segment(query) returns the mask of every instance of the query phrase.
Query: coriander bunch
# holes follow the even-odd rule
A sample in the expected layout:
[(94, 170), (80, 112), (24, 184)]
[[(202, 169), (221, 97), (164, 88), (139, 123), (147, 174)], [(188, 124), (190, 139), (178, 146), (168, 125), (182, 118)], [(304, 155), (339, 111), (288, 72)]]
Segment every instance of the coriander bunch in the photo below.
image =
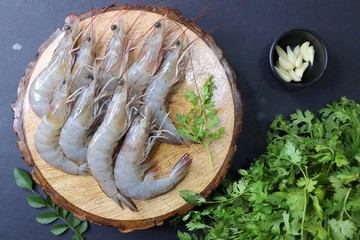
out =
[[(238, 181), (228, 181), (208, 199), (190, 191), (182, 191), (181, 196), (189, 202), (203, 207), (191, 211), (182, 218), (189, 231), (199, 230), (204, 233), (206, 239), (285, 239), (356, 240), (360, 240), (360, 105), (349, 99), (343, 98), (338, 102), (334, 102), (321, 109), (319, 118), (309, 111), (302, 111), (298, 110), (287, 119), (279, 114), (271, 125), (267, 137), (267, 151), (262, 155), (251, 165), (250, 169), (238, 169), (241, 177)], [(194, 235), (179, 232), (178, 237), (183, 240), (199, 239)]]
[(176, 120), (178, 127), (177, 132), (181, 135), (194, 142), (201, 144), (205, 149), (209, 160), (213, 165), (213, 160), (212, 155), (210, 149), (210, 144), (215, 141), (221, 138), (224, 134), (224, 127), (217, 128), (219, 121), (218, 111), (215, 107), (215, 103), (212, 99), (214, 82), (213, 84), (213, 76), (210, 76), (203, 86), (198, 90), (198, 94), (191, 90), (187, 90), (185, 94), (185, 98), (192, 106), (188, 113), (184, 114), (176, 114)]

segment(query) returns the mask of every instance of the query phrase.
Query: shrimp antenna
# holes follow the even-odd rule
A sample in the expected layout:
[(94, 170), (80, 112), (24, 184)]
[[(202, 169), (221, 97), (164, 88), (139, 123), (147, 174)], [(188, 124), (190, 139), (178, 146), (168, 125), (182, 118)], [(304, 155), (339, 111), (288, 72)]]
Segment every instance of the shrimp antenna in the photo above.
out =
[[(128, 66), (129, 52), (130, 54), (131, 46), (131, 39), (126, 45), (125, 51), (120, 51), (123, 52), (122, 55), (118, 56), (116, 55), (118, 54), (114, 53), (118, 58), (117, 59), (115, 62), (105, 74), (106, 75), (116, 66), (121, 62), (121, 65), (117, 76), (113, 77), (119, 79), (124, 75), (124, 74)], [(111, 80), (113, 80), (112, 78)]]
[[(106, 25), (106, 29), (108, 29), (113, 22), (117, 19), (123, 14), (124, 14), (128, 11), (136, 7), (136, 4), (139, 2), (141, 2), (141, 0), (135, 0), (133, 4), (127, 5), (123, 5), (123, 7), (114, 17), (110, 19), (109, 23)], [(113, 8), (117, 6), (115, 5), (121, 1), (119, 0), (116, 1), (109, 5), (100, 12), (101, 13), (105, 12), (112, 9), (110, 8)], [(138, 17), (137, 17), (135, 21), (130, 28), (130, 30), (135, 23), (140, 17), (139, 16), (145, 13), (140, 13)], [(143, 12), (145, 12), (148, 8), (147, 6)], [(104, 35), (103, 35), (100, 38), (101, 40)]]
[(70, 95), (68, 97), (66, 102), (68, 103), (73, 102), (75, 101), (78, 96), (83, 90), (86, 86), (87, 85), (83, 85), (83, 86), (79, 88)]

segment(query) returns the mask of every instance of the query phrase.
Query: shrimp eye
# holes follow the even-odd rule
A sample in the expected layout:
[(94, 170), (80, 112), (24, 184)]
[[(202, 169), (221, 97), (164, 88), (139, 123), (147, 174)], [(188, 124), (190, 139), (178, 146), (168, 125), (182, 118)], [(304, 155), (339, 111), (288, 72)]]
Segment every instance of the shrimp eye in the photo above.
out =
[(87, 73), (85, 76), (86, 79), (93, 79), (93, 76), (91, 74)]
[(123, 79), (119, 79), (118, 81), (118, 85), (121, 86), (124, 84), (124, 80)]
[(63, 79), (63, 80), (62, 84), (65, 85), (66, 83), (66, 79)]
[(153, 25), (157, 28), (158, 28), (162, 25), (161, 24), (159, 21), (157, 22)]
[(138, 109), (135, 109), (133, 114), (136, 118), (140, 113)]
[(116, 24), (112, 24), (111, 26), (111, 30), (114, 31), (117, 29), (117, 25)]
[(69, 31), (71, 29), (70, 25), (66, 24), (67, 25), (63, 25), (65, 26), (63, 27), (65, 31)]
[(91, 37), (88, 37), (87, 40), (89, 43), (91, 41)]
[(177, 42), (176, 40), (174, 44), (177, 46), (181, 45), (180, 44), (180, 41), (178, 39)]

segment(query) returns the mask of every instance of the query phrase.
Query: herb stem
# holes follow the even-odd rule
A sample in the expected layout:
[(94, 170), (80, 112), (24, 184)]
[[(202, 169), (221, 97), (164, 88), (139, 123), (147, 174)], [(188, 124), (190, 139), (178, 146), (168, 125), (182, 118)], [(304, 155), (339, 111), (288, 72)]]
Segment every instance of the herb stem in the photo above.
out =
[(304, 191), (304, 203), (302, 215), (301, 228), (301, 238), (302, 240), (306, 239), (304, 237), (304, 226), (306, 214), (307, 204), (307, 185), (309, 184), (306, 184), (306, 185), (303, 191)]
[(224, 203), (228, 203), (232, 202), (236, 200), (240, 197), (249, 192), (249, 190), (247, 189), (237, 196), (232, 197), (225, 200), (214, 201), (208, 200), (207, 199), (206, 204), (215, 204)]
[(202, 144), (205, 149), (205, 150), (207, 154), (207, 156), (211, 164), (214, 165), (214, 163), (212, 155), (210, 149), (210, 142), (208, 141), (204, 141)]
[(329, 147), (328, 149), (330, 150), (332, 157), (331, 163), (330, 163), (327, 171), (327, 175), (329, 175), (330, 172), (332, 167), (335, 162), (335, 153), (333, 149)]
[(71, 229), (79, 236), (81, 236), (79, 232), (73, 227), (68, 223), (66, 219), (61, 217), (55, 209), (55, 207), (53, 208), (47, 203), (46, 203), (48, 207), (49, 208), (56, 214), (58, 218), (59, 218), (64, 222), (65, 222), (67, 226)]
[(340, 216), (340, 220), (344, 219), (343, 218), (344, 211), (345, 213), (346, 211), (346, 204), (350, 193), (352, 189), (350, 187), (349, 190), (348, 190), (346, 195), (344, 199), (344, 201), (342, 209)]

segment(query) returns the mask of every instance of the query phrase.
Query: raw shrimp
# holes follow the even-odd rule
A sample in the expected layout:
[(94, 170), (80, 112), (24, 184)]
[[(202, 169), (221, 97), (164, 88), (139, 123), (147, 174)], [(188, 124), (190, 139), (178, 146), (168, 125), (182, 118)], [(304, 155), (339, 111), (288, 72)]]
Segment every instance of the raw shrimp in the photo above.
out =
[(89, 142), (89, 131), (92, 124), (94, 122), (95, 116), (94, 112), (95, 98), (96, 80), (93, 79), (92, 75), (87, 75), (87, 81), (91, 81), (88, 85), (83, 87), (77, 99), (69, 117), (62, 128), (59, 140), (59, 143), (62, 150), (67, 157), (73, 160), (81, 163), (85, 163), (87, 158), (87, 146)]
[(113, 164), (113, 155), (116, 147), (119, 141), (125, 133), (130, 121), (128, 115), (130, 111), (127, 107), (128, 96), (127, 92), (126, 81), (122, 80), (118, 80), (118, 85), (110, 102), (106, 113), (102, 123), (92, 138), (89, 144), (87, 154), (87, 160), (92, 174), (99, 184), (101, 188), (107, 196), (113, 199), (117, 204), (121, 206), (121, 202), (125, 204), (131, 210), (137, 210), (136, 206), (131, 199), (122, 194), (116, 187), (113, 172), (114, 169)]
[(154, 29), (147, 38), (144, 43), (140, 51), (140, 53), (137, 59), (128, 70), (128, 74), (130, 93), (130, 97), (137, 95), (141, 95), (145, 89), (149, 82), (150, 77), (154, 75), (158, 68), (162, 60), (163, 54), (161, 50), (165, 34), (166, 25), (166, 21), (163, 19), (158, 21), (154, 25)]
[(94, 32), (92, 28), (88, 28), (82, 37), (82, 41), (79, 47), (79, 51), (77, 53), (75, 62), (71, 73), (72, 83), (71, 89), (71, 93), (75, 92), (76, 90), (89, 83), (90, 83), (91, 78), (85, 77), (92, 74), (92, 70), (90, 66), (92, 65), (95, 57), (95, 37)]
[(54, 93), (55, 88), (60, 84), (64, 77), (67, 69), (71, 68), (73, 61), (71, 54), (71, 50), (73, 46), (78, 33), (79, 18), (75, 15), (69, 15), (65, 20), (65, 24), (63, 28), (64, 32), (64, 36), (55, 50), (49, 63), (35, 78), (30, 87), (29, 92), (29, 103), (32, 109), (37, 116), (41, 118), (47, 113), (51, 101)]
[(108, 45), (100, 68), (98, 78), (99, 76), (100, 84), (101, 88), (106, 85), (105, 89), (109, 92), (113, 92), (116, 87), (116, 81), (121, 77), (122, 73), (121, 69), (124, 69), (123, 65), (127, 66), (127, 60), (128, 62), (126, 51), (127, 53), (126, 42), (126, 35), (124, 27), (124, 22), (123, 18), (120, 18), (117, 25), (113, 24), (111, 27), (113, 34)]
[(70, 70), (68, 70), (61, 84), (59, 84), (54, 93), (54, 97), (50, 105), (49, 110), (41, 120), (36, 132), (34, 141), (37, 151), (44, 161), (51, 165), (68, 173), (73, 174), (79, 174), (88, 175), (87, 170), (83, 166), (79, 166), (74, 162), (65, 156), (59, 145), (59, 138), (61, 130), (69, 114), (69, 107), (67, 104), (67, 99), (69, 95), (71, 82), (70, 77)]
[(174, 144), (175, 143), (179, 144), (183, 143), (181, 136), (176, 132), (176, 128), (172, 122), (170, 118), (168, 118), (168, 114), (165, 110), (165, 100), (168, 93), (181, 78), (180, 74), (184, 71), (186, 59), (184, 59), (185, 53), (183, 55), (181, 54), (184, 46), (185, 46), (185, 38), (182, 34), (179, 39), (175, 41), (173, 45), (169, 50), (166, 55), (159, 69), (155, 75), (151, 78), (150, 83), (146, 89), (143, 97), (144, 101), (148, 103), (150, 108), (151, 114), (155, 120), (157, 127), (161, 129), (165, 137), (161, 140)]
[(138, 115), (133, 122), (125, 138), (120, 151), (117, 156), (115, 164), (114, 173), (116, 186), (128, 197), (140, 199), (149, 199), (166, 192), (170, 190), (184, 178), (191, 164), (191, 160), (188, 154), (186, 154), (176, 163), (169, 176), (164, 178), (156, 179), (154, 177), (156, 173), (151, 172), (145, 175), (145, 171), (149, 170), (153, 164), (142, 164), (144, 158), (146, 143), (148, 141), (151, 124), (149, 107), (145, 106), (144, 116)]

